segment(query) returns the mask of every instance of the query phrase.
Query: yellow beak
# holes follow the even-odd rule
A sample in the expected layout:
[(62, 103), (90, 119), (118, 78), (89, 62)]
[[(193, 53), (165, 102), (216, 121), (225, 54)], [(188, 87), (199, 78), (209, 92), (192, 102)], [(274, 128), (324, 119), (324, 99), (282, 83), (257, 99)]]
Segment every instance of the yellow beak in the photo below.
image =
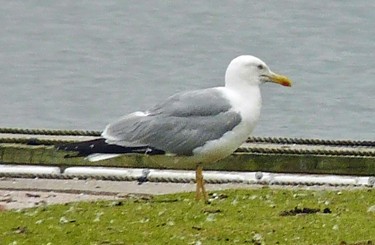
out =
[(284, 76), (273, 73), (271, 75), (267, 76), (266, 76), (269, 80), (269, 81), (280, 84), (284, 86), (286, 86), (290, 87), (292, 84), (289, 78), (288, 78)]

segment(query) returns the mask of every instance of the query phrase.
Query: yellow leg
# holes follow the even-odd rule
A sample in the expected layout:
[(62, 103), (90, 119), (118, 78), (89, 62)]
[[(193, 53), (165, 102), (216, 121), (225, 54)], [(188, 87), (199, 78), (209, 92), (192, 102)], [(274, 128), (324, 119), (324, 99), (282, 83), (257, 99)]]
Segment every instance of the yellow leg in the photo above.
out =
[(209, 201), (208, 195), (205, 189), (203, 175), (202, 170), (203, 172), (203, 167), (200, 165), (198, 165), (196, 171), (196, 201), (198, 201), (201, 199), (201, 195), (203, 194), (205, 202), (206, 203), (210, 202)]
[(196, 172), (196, 202), (198, 202), (201, 198), (201, 185), (202, 181), (201, 180), (203, 176), (202, 175), (202, 169), (199, 170), (199, 167), (197, 167)]

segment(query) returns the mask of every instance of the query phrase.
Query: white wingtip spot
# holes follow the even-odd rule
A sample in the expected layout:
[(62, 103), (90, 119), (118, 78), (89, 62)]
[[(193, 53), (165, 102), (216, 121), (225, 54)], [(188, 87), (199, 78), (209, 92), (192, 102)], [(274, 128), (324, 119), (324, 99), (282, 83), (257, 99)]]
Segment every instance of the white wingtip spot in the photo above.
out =
[(122, 155), (120, 154), (110, 154), (94, 153), (96, 154), (92, 154), (86, 157), (87, 160), (88, 158), (88, 160), (93, 162), (98, 161), (104, 160), (116, 157)]
[(149, 114), (149, 112), (148, 111), (144, 112), (138, 111), (133, 113), (135, 114), (133, 115), (143, 117), (144, 116), (148, 116)]

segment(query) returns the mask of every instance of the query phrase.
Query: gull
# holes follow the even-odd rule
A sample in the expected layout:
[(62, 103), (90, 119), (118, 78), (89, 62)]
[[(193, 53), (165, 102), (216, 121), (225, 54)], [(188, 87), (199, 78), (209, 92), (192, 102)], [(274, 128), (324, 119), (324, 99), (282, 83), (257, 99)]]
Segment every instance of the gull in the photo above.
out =
[(100, 138), (88, 141), (67, 144), (58, 146), (57, 150), (73, 151), (78, 152), (74, 155), (66, 155), (66, 157), (86, 157), (91, 161), (98, 161), (120, 156), (124, 154), (140, 154), (155, 155), (166, 154), (178, 157), (183, 156), (187, 158), (189, 163), (196, 165), (196, 201), (200, 200), (203, 194), (205, 202), (209, 203), (209, 198), (205, 188), (203, 176), (203, 168), (204, 164), (217, 162), (231, 154), (249, 137), (259, 119), (262, 103), (260, 85), (267, 82), (271, 82), (291, 87), (291, 81), (286, 77), (275, 73), (259, 58), (249, 55), (242, 55), (232, 60), (226, 70), (224, 87), (216, 87), (178, 93), (155, 105), (145, 112), (137, 111), (126, 115), (107, 125), (102, 133)]

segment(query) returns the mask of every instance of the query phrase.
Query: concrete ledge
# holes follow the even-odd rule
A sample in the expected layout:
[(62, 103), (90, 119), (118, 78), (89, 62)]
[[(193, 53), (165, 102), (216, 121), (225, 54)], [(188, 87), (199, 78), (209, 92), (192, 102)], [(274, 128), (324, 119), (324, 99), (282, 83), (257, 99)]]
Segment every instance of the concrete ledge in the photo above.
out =
[[(24, 177), (28, 178), (39, 177), (49, 179), (92, 179), (103, 180), (126, 181), (132, 181), (136, 180), (140, 183), (149, 182), (192, 183), (195, 181), (195, 171), (173, 170), (137, 169), (112, 168), (96, 167), (74, 167), (68, 168), (62, 171), (57, 167), (21, 166), (8, 166), (0, 165), (0, 177)], [(367, 186), (372, 187), (375, 181), (375, 177), (365, 176), (360, 177), (356, 176), (327, 175), (299, 174), (272, 173), (268, 172), (240, 172), (218, 171), (204, 171), (203, 174), (206, 182), (213, 184), (235, 183), (250, 184), (275, 185), (320, 185), (343, 186)]]
[(78, 176), (87, 176), (108, 177), (128, 177), (130, 181), (131, 180), (136, 180), (144, 175), (143, 173), (145, 171), (141, 169), (133, 169), (119, 168), (97, 167), (69, 167), (64, 170), (62, 174), (64, 175), (73, 177)]
[(21, 174), (40, 175), (52, 175), (52, 176), (61, 174), (61, 171), (59, 167), (55, 167), (35, 166), (13, 165), (0, 165), (0, 174), (16, 174), (23, 175)]
[[(216, 163), (204, 165), (204, 170), (233, 171), (253, 172), (260, 171), (280, 173), (298, 173), (321, 174), (358, 175), (375, 176), (375, 156), (337, 155), (311, 154), (302, 153), (300, 154), (264, 153), (257, 153), (251, 152), (252, 147), (257, 147), (259, 150), (260, 145), (266, 149), (269, 145), (256, 144), (252, 145), (248, 143), (242, 147), (247, 147), (247, 151), (237, 152)], [(57, 151), (51, 146), (43, 146), (45, 145), (34, 146), (19, 144), (0, 144), (0, 164), (13, 165), (23, 165), (54, 166), (63, 169), (71, 167), (89, 167), (87, 166), (100, 167), (139, 168), (162, 169), (195, 170), (196, 166), (188, 163), (184, 157), (152, 156), (137, 154), (125, 155), (115, 158), (97, 162), (90, 162), (82, 158), (64, 158), (67, 152)], [(362, 147), (372, 154), (373, 148)], [(363, 148), (355, 148), (358, 152), (363, 153)], [(314, 145), (314, 153), (318, 147)], [(277, 149), (283, 149), (280, 144)], [(302, 146), (292, 146), (298, 149)], [(324, 150), (327, 146), (320, 146)]]

